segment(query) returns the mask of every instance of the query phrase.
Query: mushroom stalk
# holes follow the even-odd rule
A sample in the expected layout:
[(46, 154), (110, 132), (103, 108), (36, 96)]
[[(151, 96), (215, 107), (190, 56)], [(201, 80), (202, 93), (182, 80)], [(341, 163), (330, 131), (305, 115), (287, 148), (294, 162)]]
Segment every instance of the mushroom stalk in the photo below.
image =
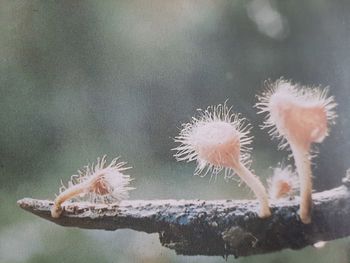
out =
[(311, 219), (312, 197), (312, 174), (310, 157), (309, 150), (307, 150), (307, 147), (303, 147), (290, 143), (290, 145), (293, 155), (297, 171), (299, 176), (300, 186), (300, 209), (299, 213), (301, 220), (305, 225), (311, 223)]
[(61, 208), (62, 203), (70, 199), (74, 198), (74, 197), (83, 193), (86, 192), (88, 184), (84, 182), (84, 183), (77, 184), (67, 189), (61, 193), (56, 197), (54, 201), (54, 205), (51, 210), (51, 213), (52, 217), (57, 218), (59, 217), (62, 212), (62, 206)]
[(252, 172), (239, 162), (237, 165), (233, 166), (232, 167), (242, 180), (251, 188), (258, 199), (260, 203), (260, 206), (259, 217), (263, 218), (268, 217), (272, 214), (271, 213), (269, 206), (268, 196), (264, 186), (263, 185), (257, 176), (252, 173)]

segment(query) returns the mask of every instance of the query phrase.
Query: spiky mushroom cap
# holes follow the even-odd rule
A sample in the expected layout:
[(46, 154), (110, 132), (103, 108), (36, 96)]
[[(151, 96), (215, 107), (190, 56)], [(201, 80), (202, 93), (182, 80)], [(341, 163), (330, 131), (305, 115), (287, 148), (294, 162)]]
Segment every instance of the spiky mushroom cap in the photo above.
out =
[(198, 126), (193, 129), (193, 133), (191, 135), (191, 139), (193, 143), (194, 148), (198, 154), (198, 158), (203, 160), (216, 166), (225, 166), (229, 165), (233, 161), (238, 163), (240, 156), (240, 135), (238, 131), (229, 123), (222, 121), (216, 121), (203, 124)]
[[(267, 116), (264, 127), (271, 128), (270, 133), (273, 136), (285, 139), (302, 147), (308, 149), (312, 143), (318, 143), (322, 142), (329, 132), (329, 124), (333, 123), (336, 116), (334, 109), (336, 105), (333, 97), (328, 97), (328, 89), (321, 90), (320, 87), (312, 87), (302, 86), (283, 79), (280, 79), (275, 82), (267, 82), (267, 90), (258, 97), (259, 102), (255, 105), (260, 109), (259, 113), (267, 113)], [(288, 144), (282, 139), (281, 148), (283, 148)]]
[[(174, 149), (178, 152), (174, 155), (178, 161), (188, 161), (197, 160), (197, 165), (196, 174), (200, 174), (207, 168), (204, 175), (211, 171), (216, 174), (224, 168), (231, 167), (238, 164), (238, 162), (247, 163), (249, 160), (249, 145), (253, 139), (249, 135), (250, 126), (246, 124), (246, 120), (231, 112), (232, 108), (227, 107), (226, 104), (215, 106), (211, 106), (204, 110), (199, 110), (199, 117), (193, 118), (191, 123), (183, 124), (183, 128), (180, 133), (174, 140), (181, 144)], [(229, 173), (227, 169), (226, 173), (227, 177)]]

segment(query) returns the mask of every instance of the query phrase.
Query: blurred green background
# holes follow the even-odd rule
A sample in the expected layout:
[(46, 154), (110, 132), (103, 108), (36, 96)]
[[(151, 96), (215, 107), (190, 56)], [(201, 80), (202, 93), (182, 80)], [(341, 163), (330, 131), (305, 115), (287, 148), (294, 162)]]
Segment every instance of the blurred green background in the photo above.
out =
[[(135, 179), (133, 184), (137, 189), (130, 194), (132, 199), (200, 198), (211, 199), (254, 198), (250, 192), (233, 181), (226, 183), (221, 176), (216, 181), (192, 176), (195, 164), (176, 163), (170, 150), (175, 147), (173, 139), (178, 133), (182, 122), (187, 122), (197, 109), (226, 101), (251, 121), (254, 135), (253, 168), (264, 181), (271, 172), (271, 167), (282, 161), (288, 163), (288, 153), (277, 150), (277, 141), (271, 141), (266, 132), (259, 129), (262, 119), (251, 106), (256, 102), (255, 95), (262, 90), (264, 80), (284, 77), (304, 84), (330, 86), (330, 93), (337, 98), (339, 118), (329, 137), (319, 148), (320, 154), (314, 161), (316, 191), (328, 189), (341, 184), (341, 178), (350, 164), (349, 122), (350, 74), (350, 2), (318, 0), (302, 1), (274, 1), (270, 0), (230, 1), (185, 0), (165, 1), (38, 1), (0, 0), (0, 175), (0, 262), (225, 262), (221, 257), (194, 257), (176, 256), (173, 251), (161, 247), (157, 236), (125, 230), (113, 232), (73, 229), (60, 227), (20, 210), (16, 205), (16, 200), (25, 197), (53, 199), (61, 181), (66, 182), (77, 170), (105, 153), (111, 158), (121, 155), (133, 168), (130, 173)], [(228, 262), (325, 262), (350, 263), (350, 238), (327, 243), (322, 250), (310, 247), (299, 251), (286, 250), (278, 253), (237, 259), (229, 257)]]

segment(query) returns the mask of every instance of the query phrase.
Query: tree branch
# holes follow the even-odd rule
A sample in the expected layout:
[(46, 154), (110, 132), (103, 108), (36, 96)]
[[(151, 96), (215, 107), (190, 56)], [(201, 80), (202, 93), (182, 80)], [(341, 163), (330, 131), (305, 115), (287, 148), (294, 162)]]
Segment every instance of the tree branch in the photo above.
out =
[(213, 200), (209, 201), (199, 200), (136, 200), (124, 201), (119, 205), (105, 205), (85, 203), (66, 203), (65, 210), (60, 218), (51, 218), (50, 209), (54, 202), (27, 198), (17, 201), (20, 207), (36, 215), (60, 225), (90, 229), (98, 229), (113, 230), (126, 228), (149, 233), (159, 233), (160, 241), (162, 245), (175, 250), (178, 254), (191, 255), (219, 255), (224, 256), (233, 255), (237, 257), (272, 252), (286, 248), (299, 249), (317, 242), (337, 239), (350, 235), (350, 178), (345, 178), (343, 186), (327, 191), (313, 194), (313, 200), (312, 223), (308, 225), (302, 223), (298, 215), (298, 199), (272, 204), (272, 216), (266, 219), (262, 219), (257, 217), (258, 203), (254, 201)]

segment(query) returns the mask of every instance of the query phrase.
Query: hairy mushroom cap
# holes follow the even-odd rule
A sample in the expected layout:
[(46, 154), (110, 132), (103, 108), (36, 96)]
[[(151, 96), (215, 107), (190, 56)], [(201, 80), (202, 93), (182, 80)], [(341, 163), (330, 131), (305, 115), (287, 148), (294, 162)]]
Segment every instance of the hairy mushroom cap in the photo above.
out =
[(320, 87), (308, 87), (299, 85), (283, 79), (280, 79), (275, 82), (267, 82), (267, 89), (258, 98), (259, 102), (255, 105), (260, 109), (259, 113), (267, 113), (264, 128), (271, 128), (270, 133), (272, 136), (282, 138), (281, 149), (288, 145), (286, 139), (292, 143), (296, 143), (304, 148), (308, 148), (313, 143), (318, 143), (322, 142), (329, 132), (329, 124), (333, 124), (336, 116), (334, 109), (336, 105), (333, 97), (328, 97), (328, 89), (321, 90)]
[(189, 162), (193, 160), (197, 160), (197, 166), (195, 174), (201, 175), (205, 175), (209, 172), (213, 172), (214, 175), (218, 174), (225, 167), (225, 176), (228, 177), (232, 176), (232, 170), (226, 168), (236, 165), (240, 162), (244, 164), (249, 163), (249, 145), (253, 139), (249, 135), (250, 126), (246, 124), (246, 120), (231, 112), (232, 108), (227, 107), (226, 104), (215, 106), (211, 106), (204, 110), (199, 110), (199, 117), (193, 118), (190, 123), (183, 124), (183, 128), (180, 133), (175, 139), (180, 145), (173, 149), (178, 152), (174, 155), (178, 161), (184, 160)]

